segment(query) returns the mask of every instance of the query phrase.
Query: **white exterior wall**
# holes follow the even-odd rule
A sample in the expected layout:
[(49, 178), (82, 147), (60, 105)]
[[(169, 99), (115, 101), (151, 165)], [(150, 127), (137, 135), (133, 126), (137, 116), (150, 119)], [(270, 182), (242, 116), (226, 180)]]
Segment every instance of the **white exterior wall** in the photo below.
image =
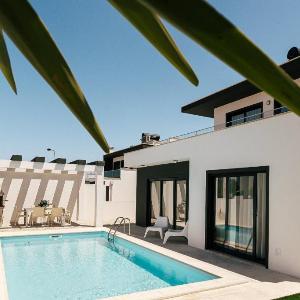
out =
[(299, 232), (300, 226), (300, 196), (299, 192), (300, 174), (300, 157), (297, 153), (300, 148), (300, 118), (292, 113), (288, 113), (268, 118), (236, 126), (195, 137), (158, 146), (151, 147), (141, 150), (125, 154), (125, 167), (139, 167), (143, 165), (153, 165), (171, 162), (175, 160), (188, 160), (190, 164), (189, 177), (189, 245), (203, 249), (205, 245), (205, 213), (206, 191), (206, 171), (210, 170), (264, 166), (270, 166), (269, 183), (269, 268), (275, 270), (300, 277), (300, 236)]
[(103, 210), (103, 224), (113, 224), (116, 218), (120, 216), (130, 218), (131, 222), (134, 223), (136, 214), (136, 170), (131, 170), (121, 169), (121, 174), (120, 178), (104, 178), (105, 187), (108, 186), (110, 187), (110, 201), (105, 201), (105, 194), (101, 203)]
[[(4, 191), (5, 206), (3, 214), (3, 228), (8, 226), (13, 222), (14, 224), (17, 211), (26, 208), (30, 208), (36, 205), (42, 200), (46, 200), (53, 204), (53, 206), (65, 208), (71, 212), (71, 218), (73, 222), (86, 225), (94, 225), (95, 223), (95, 185), (85, 184), (85, 176), (91, 172), (97, 174), (98, 179), (103, 183), (103, 167), (87, 165), (86, 166), (70, 164), (40, 163), (24, 161), (18, 162), (19, 161), (0, 160), (0, 189)], [(94, 193), (90, 193), (91, 185)]]

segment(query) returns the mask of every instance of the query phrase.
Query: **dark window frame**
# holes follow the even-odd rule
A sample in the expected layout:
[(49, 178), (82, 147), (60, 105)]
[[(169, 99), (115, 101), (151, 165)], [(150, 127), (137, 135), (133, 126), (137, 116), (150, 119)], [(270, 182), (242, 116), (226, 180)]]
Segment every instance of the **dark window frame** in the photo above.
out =
[[(260, 166), (258, 167), (239, 168), (231, 169), (209, 170), (206, 171), (206, 211), (205, 234), (205, 249), (211, 249), (227, 253), (235, 256), (252, 260), (265, 265), (268, 268), (269, 244), (269, 166)], [(258, 259), (254, 256), (249, 255), (244, 253), (235, 251), (231, 249), (226, 249), (215, 245), (212, 240), (214, 227), (214, 201), (213, 201), (216, 191), (214, 185), (214, 179), (217, 177), (225, 177), (228, 181), (228, 177), (241, 176), (250, 176), (255, 175), (256, 177), (258, 173), (266, 173), (266, 218), (265, 233), (266, 237), (265, 248), (266, 257), (263, 259)], [(256, 243), (255, 237), (254, 239), (253, 243)], [(257, 222), (253, 222), (254, 226)], [(256, 189), (256, 182), (254, 186)], [(225, 191), (228, 193), (228, 189)]]
[[(226, 127), (230, 127), (236, 125), (243, 124), (241, 123), (246, 123), (251, 121), (253, 120), (249, 120), (247, 121), (246, 113), (251, 111), (255, 109), (261, 109), (261, 113), (260, 118), (264, 117), (263, 116), (263, 102), (259, 102), (252, 105), (248, 106), (226, 113)], [(243, 114), (243, 116), (240, 123), (236, 124), (233, 125), (232, 117), (237, 116), (235, 115), (240, 115)]]
[(110, 200), (110, 186), (106, 186), (106, 202), (109, 202)]

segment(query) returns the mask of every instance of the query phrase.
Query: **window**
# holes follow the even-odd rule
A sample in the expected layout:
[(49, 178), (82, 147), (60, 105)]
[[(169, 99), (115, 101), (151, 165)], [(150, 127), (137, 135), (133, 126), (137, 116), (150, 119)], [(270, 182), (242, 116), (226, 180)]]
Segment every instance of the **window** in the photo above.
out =
[(226, 116), (226, 127), (228, 127), (252, 121), (258, 119), (262, 118), (263, 107), (263, 103), (261, 102), (232, 112), (227, 113)]
[(124, 167), (124, 160), (118, 160), (120, 161), (115, 161), (113, 164), (113, 169), (116, 170), (117, 170)]
[(275, 115), (278, 114), (286, 112), (288, 112), (288, 108), (284, 106), (280, 103), (278, 101), (274, 100), (274, 113)]
[(184, 227), (187, 220), (187, 180), (171, 180), (158, 180), (150, 181), (150, 193), (151, 215), (151, 224), (154, 224), (156, 221), (158, 216), (165, 216), (169, 218), (169, 222), (173, 229), (180, 229)]
[(223, 198), (224, 196), (224, 180), (223, 180), (224, 178), (222, 177), (220, 178), (218, 178), (217, 183), (217, 197), (219, 198)]
[(109, 200), (110, 196), (110, 192), (109, 194), (110, 187), (108, 186), (106, 186), (106, 199), (107, 203), (110, 199)]
[(260, 167), (258, 168), (251, 168), (224, 170), (207, 171), (207, 213), (206, 218), (207, 222), (206, 233), (207, 238), (206, 243), (207, 248), (211, 248), (236, 255), (249, 258), (267, 264), (268, 226), (268, 167)]

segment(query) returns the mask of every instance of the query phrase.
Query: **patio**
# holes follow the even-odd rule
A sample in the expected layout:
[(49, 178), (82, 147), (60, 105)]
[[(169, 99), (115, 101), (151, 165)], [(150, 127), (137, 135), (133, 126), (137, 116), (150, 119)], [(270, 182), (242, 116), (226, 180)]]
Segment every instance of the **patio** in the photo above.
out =
[[(300, 283), (300, 278), (296, 278), (288, 275), (270, 270), (259, 264), (218, 252), (209, 250), (203, 250), (189, 246), (185, 238), (178, 237), (169, 239), (167, 243), (163, 245), (158, 233), (148, 233), (147, 237), (144, 239), (145, 228), (131, 223), (131, 236), (174, 251), (217, 266), (242, 275), (264, 282), (278, 283), (284, 281), (296, 282)], [(119, 228), (122, 233), (124, 228)], [(105, 225), (105, 227), (110, 227), (110, 225)]]

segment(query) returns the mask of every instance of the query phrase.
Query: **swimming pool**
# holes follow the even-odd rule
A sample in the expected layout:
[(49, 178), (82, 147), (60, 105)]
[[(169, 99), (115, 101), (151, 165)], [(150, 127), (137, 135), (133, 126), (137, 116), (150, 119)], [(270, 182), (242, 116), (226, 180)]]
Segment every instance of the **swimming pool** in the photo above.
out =
[(99, 299), (119, 295), (197, 282), (212, 280), (218, 277), (128, 241), (121, 238), (116, 238), (115, 247), (106, 241), (107, 232), (93, 232), (91, 233), (78, 233), (13, 237), (0, 238), (2, 248), (9, 299), (13, 300), (20, 299), (43, 299), (47, 300), (58, 299)]

